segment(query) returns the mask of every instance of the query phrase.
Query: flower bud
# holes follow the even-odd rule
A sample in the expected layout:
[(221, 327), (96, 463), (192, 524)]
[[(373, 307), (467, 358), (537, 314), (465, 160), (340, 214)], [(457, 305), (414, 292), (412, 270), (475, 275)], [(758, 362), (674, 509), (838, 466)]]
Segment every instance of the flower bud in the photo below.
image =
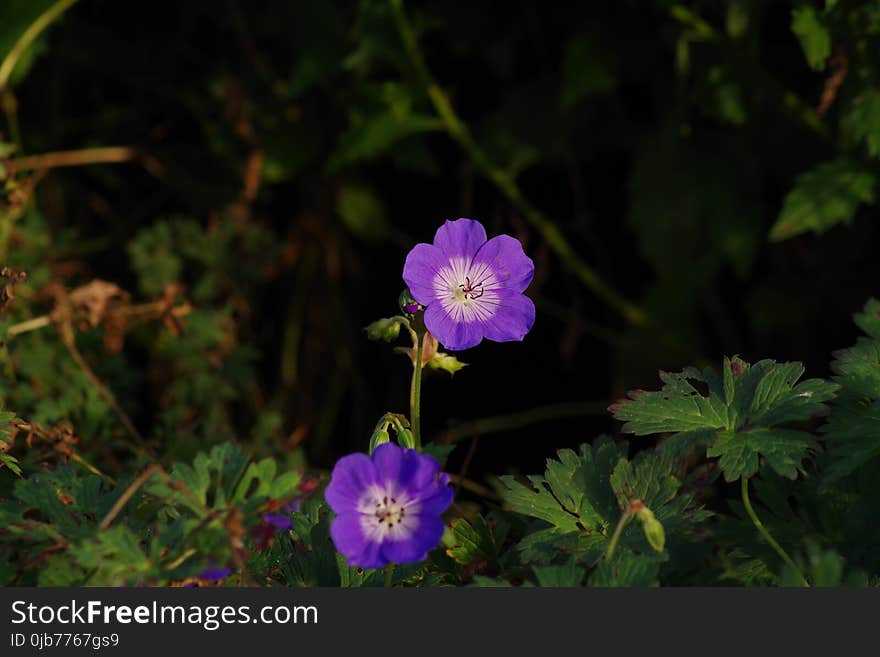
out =
[(423, 309), (423, 308), (412, 296), (408, 288), (406, 288), (400, 295), (398, 300), (401, 311), (403, 313), (409, 317), (411, 317)]
[(653, 513), (648, 507), (643, 506), (636, 512), (636, 516), (641, 523), (646, 539), (653, 549), (658, 552), (662, 552), (665, 545), (665, 531), (663, 525), (656, 518)]
[(371, 437), (369, 445), (369, 454), (371, 455), (378, 446), (384, 443), (390, 442), (390, 436), (387, 430), (383, 428), (375, 430)]
[(397, 440), (398, 444), (402, 447), (409, 448), (415, 448), (415, 441), (412, 433), (410, 429), (406, 428), (399, 428), (397, 431)]

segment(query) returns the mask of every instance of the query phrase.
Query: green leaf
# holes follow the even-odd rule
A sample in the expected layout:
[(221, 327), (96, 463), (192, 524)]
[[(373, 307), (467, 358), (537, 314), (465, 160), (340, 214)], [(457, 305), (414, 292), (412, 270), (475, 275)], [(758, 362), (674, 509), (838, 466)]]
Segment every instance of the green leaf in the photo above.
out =
[(845, 477), (874, 459), (880, 457), (880, 301), (871, 298), (855, 319), (856, 323), (868, 335), (859, 337), (854, 347), (836, 352), (831, 366), (834, 373), (834, 380), (842, 386), (842, 391), (834, 404), (828, 422), (822, 429), (825, 434), (830, 460), (825, 472), (824, 481), (826, 485)]
[(341, 135), (339, 143), (328, 164), (328, 169), (332, 172), (349, 165), (374, 159), (385, 154), (400, 141), (409, 137), (423, 133), (442, 129), (442, 122), (432, 115), (415, 112), (410, 107), (412, 100), (399, 85), (386, 85), (383, 89), (382, 107), (360, 114), (354, 112), (349, 128)]
[(11, 455), (3, 453), (0, 453), (0, 464), (2, 464), (16, 475), (20, 476), (22, 471), (18, 463), (18, 459)]
[[(365, 574), (362, 568), (360, 573), (339, 559), (331, 541), (329, 532), (330, 518), (326, 505), (320, 502), (304, 504), (302, 512), (291, 513), (292, 532), (278, 534), (272, 548), (273, 560), (280, 564), (278, 575), (286, 586), (339, 586), (344, 578), (350, 585), (360, 575)], [(370, 573), (382, 571), (366, 571)]]
[(604, 51), (596, 47), (595, 39), (588, 35), (583, 35), (571, 39), (566, 47), (562, 69), (562, 78), (560, 96), (560, 105), (563, 110), (572, 110), (583, 99), (590, 95), (604, 93), (614, 88), (615, 80), (606, 63), (602, 54)]
[(141, 539), (128, 527), (121, 525), (115, 525), (72, 547), (70, 553), (84, 569), (90, 572), (88, 582), (105, 586), (135, 583), (147, 578), (152, 569), (151, 561), (141, 547)]
[(853, 100), (848, 112), (843, 119), (843, 127), (855, 141), (863, 142), (868, 152), (871, 157), (880, 158), (880, 89), (867, 89)]
[(721, 378), (709, 369), (701, 371), (689, 367), (679, 374), (660, 373), (665, 385), (659, 392), (636, 391), (610, 408), (617, 419), (626, 421), (621, 430), (639, 435), (666, 432), (677, 432), (660, 446), (661, 452), (674, 456), (684, 454), (693, 446), (706, 446), (708, 457), (721, 457), (719, 464), (727, 481), (752, 476), (759, 468), (762, 460), (784, 477), (795, 477), (801, 469), (801, 462), (819, 447), (809, 433), (779, 427), (788, 423), (805, 421), (826, 411), (825, 402), (832, 398), (839, 386), (819, 378), (798, 382), (804, 371), (800, 362), (778, 363), (766, 359), (751, 365), (736, 357), (724, 360)]
[(660, 372), (659, 376), (665, 385), (658, 393), (639, 390), (630, 391), (628, 400), (622, 400), (609, 407), (615, 418), (625, 422), (621, 431), (642, 435), (663, 432), (686, 432), (726, 427), (728, 423), (727, 411), (722, 389), (717, 389), (708, 397), (701, 394), (692, 382), (719, 384), (715, 373), (702, 373), (693, 368), (689, 368), (679, 373)]
[(454, 356), (445, 352), (437, 351), (427, 363), (427, 367), (431, 369), (448, 372), (451, 376), (468, 365), (467, 363), (461, 362)]
[[(544, 476), (530, 476), (528, 486), (509, 476), (500, 478), (504, 486), (503, 496), (512, 511), (538, 519), (552, 526), (536, 525), (518, 546), (524, 560), (533, 563), (551, 563), (558, 558), (570, 555), (589, 564), (603, 554), (615, 526), (632, 499), (639, 499), (651, 508), (670, 533), (683, 531), (707, 516), (701, 510), (691, 508), (694, 500), (691, 494), (679, 494), (680, 483), (673, 474), (673, 458), (653, 453), (641, 453), (631, 462), (625, 458), (626, 446), (602, 441), (594, 447), (583, 445), (578, 453), (571, 450), (559, 450), (557, 460), (549, 459)], [(629, 526), (623, 532), (619, 543), (637, 551), (653, 552), (638, 526)]]
[(590, 587), (649, 587), (658, 585), (658, 578), (659, 564), (656, 558), (643, 555), (637, 555), (627, 549), (618, 549), (610, 562), (602, 560), (590, 577), (588, 583)]
[(336, 210), (345, 225), (352, 234), (366, 242), (379, 243), (387, 237), (390, 227), (385, 206), (372, 189), (364, 185), (356, 184), (344, 184), (338, 190), (336, 200)]
[(824, 69), (827, 60), (831, 53), (831, 38), (827, 28), (823, 25), (815, 8), (810, 6), (802, 6), (792, 11), (792, 20), (791, 29), (799, 40), (809, 65), (813, 69), (819, 71)]
[(758, 471), (761, 458), (781, 476), (795, 479), (799, 471), (803, 474), (802, 461), (818, 449), (818, 443), (810, 433), (794, 430), (757, 428), (739, 432), (723, 431), (719, 433), (716, 440), (707, 450), (707, 457), (720, 457), (719, 464), (724, 473), (726, 482), (734, 481), (742, 477), (751, 477)]
[(581, 586), (585, 575), (585, 571), (583, 567), (578, 565), (574, 559), (571, 559), (561, 565), (536, 566), (533, 568), (539, 587), (577, 587)]
[[(853, 570), (847, 571), (845, 558), (834, 549), (824, 549), (811, 541), (807, 543), (805, 573), (813, 587), (864, 587), (868, 585), (867, 578), (864, 573)], [(780, 578), (780, 585), (790, 587), (799, 586), (799, 575), (790, 566), (786, 565)]]
[(159, 497), (168, 505), (185, 508), (198, 517), (203, 517), (208, 509), (224, 510), (231, 505), (243, 512), (249, 523), (254, 524), (257, 520), (254, 514), (259, 507), (270, 499), (282, 499), (296, 494), (300, 476), (298, 472), (288, 472), (277, 476), (277, 464), (272, 457), (248, 464), (248, 456), (232, 443), (223, 443), (212, 448), (209, 453), (201, 452), (195, 456), (193, 464), (175, 463), (169, 475), (172, 485), (155, 476), (146, 487), (148, 492)]
[(376, 341), (380, 340), (388, 342), (392, 342), (398, 338), (401, 327), (405, 327), (409, 328), (409, 320), (401, 316), (395, 316), (390, 318), (384, 318), (373, 322), (365, 328), (368, 339)]
[(447, 549), (447, 554), (459, 564), (466, 565), (476, 562), (482, 561), (497, 567), (502, 551), (502, 546), (509, 530), (508, 524), (496, 516), (489, 523), (482, 516), (478, 516), (475, 520), (471, 521), (462, 518), (454, 520), (451, 526), (454, 544)]
[(840, 158), (819, 165), (798, 177), (794, 188), (786, 197), (780, 214), (769, 235), (771, 241), (781, 241), (808, 231), (821, 233), (842, 222), (847, 223), (851, 221), (859, 205), (863, 203), (870, 204), (874, 202), (878, 182), (876, 175), (859, 164), (851, 160)]

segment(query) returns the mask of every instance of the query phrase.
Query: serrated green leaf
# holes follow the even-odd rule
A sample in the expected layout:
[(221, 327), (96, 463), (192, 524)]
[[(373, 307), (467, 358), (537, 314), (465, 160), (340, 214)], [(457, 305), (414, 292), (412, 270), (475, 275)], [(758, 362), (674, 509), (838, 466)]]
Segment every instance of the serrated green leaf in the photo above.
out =
[(831, 367), (835, 374), (834, 380), (842, 386), (842, 392), (834, 404), (828, 422), (822, 429), (826, 436), (828, 449), (831, 459), (826, 469), (824, 479), (826, 485), (845, 477), (872, 460), (880, 457), (880, 302), (871, 298), (855, 319), (856, 323), (868, 335), (859, 337), (854, 347), (836, 352)]
[[(628, 400), (622, 400), (609, 407), (615, 418), (625, 422), (621, 431), (642, 435), (663, 432), (683, 432), (723, 428), (728, 424), (727, 409), (721, 396), (716, 393), (706, 398), (690, 381), (709, 383), (710, 379), (691, 367), (680, 373), (659, 372), (664, 385), (660, 392), (630, 391)], [(711, 381), (717, 381), (713, 373)]]
[(627, 549), (619, 549), (611, 561), (601, 561), (589, 578), (588, 585), (592, 587), (652, 587), (658, 585), (658, 579), (659, 563), (655, 557), (641, 555), (637, 555)]
[(501, 552), (502, 545), (508, 533), (508, 525), (496, 517), (490, 525), (482, 516), (478, 516), (473, 522), (461, 518), (452, 522), (452, 531), (454, 546), (447, 548), (447, 554), (457, 562), (463, 565), (467, 565), (476, 561), (484, 561), (490, 564), (497, 565)]
[[(707, 456), (721, 457), (720, 465), (728, 481), (756, 473), (762, 458), (782, 476), (793, 477), (801, 470), (801, 461), (817, 449), (818, 445), (808, 433), (778, 427), (787, 423), (804, 421), (825, 411), (825, 402), (832, 398), (840, 385), (819, 379), (797, 382), (804, 372), (803, 365), (795, 362), (778, 364), (768, 359), (751, 365), (738, 358), (724, 360), (721, 378), (708, 369), (700, 372), (691, 367), (678, 374), (660, 373), (665, 385), (660, 392), (638, 392), (612, 406), (615, 418), (626, 421), (622, 430), (640, 435), (673, 431), (679, 432), (667, 440), (660, 451), (671, 456), (680, 456), (696, 445), (707, 445)], [(693, 382), (705, 384), (705, 392), (699, 391)]]
[(860, 204), (874, 203), (878, 181), (875, 174), (854, 161), (842, 158), (821, 164), (798, 177), (794, 187), (786, 197), (781, 212), (769, 235), (771, 241), (781, 241), (809, 231), (822, 233), (839, 223), (851, 221)]
[(875, 158), (880, 158), (880, 89), (869, 89), (858, 95), (853, 101), (843, 120), (843, 126), (853, 140), (863, 143), (869, 155)]
[(136, 583), (148, 577), (153, 566), (141, 546), (141, 539), (126, 526), (116, 525), (95, 535), (70, 548), (70, 553), (82, 567), (90, 572), (87, 583), (95, 585), (114, 585)]
[(533, 568), (539, 587), (580, 587), (585, 577), (585, 570), (581, 565), (580, 567), (574, 559), (570, 559), (566, 562), (559, 565), (537, 566)]
[(758, 471), (761, 458), (765, 459), (768, 465), (782, 476), (794, 479), (799, 472), (803, 472), (802, 461), (818, 449), (818, 443), (812, 435), (806, 432), (775, 428), (771, 429), (755, 428), (739, 432), (729, 431), (719, 432), (716, 440), (707, 450), (707, 457), (720, 457), (719, 464), (728, 482), (744, 477), (751, 477)]
[[(539, 519), (551, 525), (549, 529), (537, 527), (521, 541), (519, 547), (524, 561), (534, 563), (551, 563), (561, 555), (572, 555), (580, 561), (592, 562), (602, 554), (621, 515), (633, 499), (640, 499), (651, 508), (670, 533), (678, 531), (706, 517), (702, 510), (690, 508), (693, 502), (692, 494), (677, 494), (680, 484), (673, 474), (673, 458), (652, 453), (641, 453), (631, 462), (625, 458), (625, 446), (605, 442), (593, 448), (583, 444), (579, 453), (568, 450), (559, 450), (559, 460), (549, 459), (544, 476), (530, 476), (529, 487), (510, 477), (502, 477), (504, 499), (513, 511)], [(621, 544), (640, 551), (652, 551), (639, 528), (630, 526), (625, 529), (620, 539)]]

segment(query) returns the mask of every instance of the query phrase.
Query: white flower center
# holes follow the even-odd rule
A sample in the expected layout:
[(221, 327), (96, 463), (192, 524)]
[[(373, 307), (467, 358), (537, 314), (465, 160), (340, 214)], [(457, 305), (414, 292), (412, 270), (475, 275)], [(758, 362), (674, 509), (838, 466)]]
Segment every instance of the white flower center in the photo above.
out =
[(418, 524), (417, 514), (420, 507), (418, 501), (410, 498), (405, 492), (396, 490), (390, 485), (386, 488), (375, 486), (370, 487), (358, 503), (357, 509), (360, 513), (361, 526), (368, 539), (373, 542), (380, 542), (388, 540), (404, 540), (409, 538)]
[(444, 310), (456, 321), (472, 322), (489, 320), (495, 313), (499, 303), (497, 291), (499, 283), (494, 271), (485, 263), (473, 264), (469, 258), (452, 258), (448, 264), (438, 270), (432, 282), (434, 290)]

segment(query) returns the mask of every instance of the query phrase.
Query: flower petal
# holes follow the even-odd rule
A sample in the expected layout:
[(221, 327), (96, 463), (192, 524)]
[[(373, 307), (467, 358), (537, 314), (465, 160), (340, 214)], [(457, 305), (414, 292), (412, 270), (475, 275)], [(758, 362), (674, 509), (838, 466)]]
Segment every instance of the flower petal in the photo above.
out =
[(523, 292), (528, 286), (534, 276), (534, 263), (524, 252), (522, 245), (520, 241), (508, 235), (497, 235), (483, 244), (474, 256), (470, 268), (471, 280), (485, 280), (486, 287), (497, 287), (506, 288), (516, 292)]
[(350, 561), (363, 553), (368, 546), (369, 542), (361, 524), (361, 514), (355, 512), (338, 515), (333, 519), (330, 528), (330, 534), (337, 551), (347, 557)]
[(525, 295), (507, 290), (499, 290), (499, 302), (494, 315), (486, 321), (482, 329), (484, 337), (497, 342), (514, 341), (520, 341), (532, 328), (535, 318), (535, 306), (531, 299)]
[(454, 490), (445, 482), (438, 481), (436, 485), (433, 489), (423, 490), (422, 495), (419, 500), (419, 515), (430, 515), (438, 517), (448, 509), (452, 502), (454, 497)]
[(427, 306), (424, 317), (425, 324), (429, 332), (447, 349), (454, 351), (462, 350), (476, 346), (482, 341), (485, 327), (489, 325), (478, 320), (471, 322), (454, 320), (439, 302)]
[(418, 562), (425, 559), (428, 552), (438, 546), (444, 531), (444, 524), (439, 517), (418, 515), (418, 523), (409, 538), (401, 540), (387, 541), (382, 545), (382, 556), (389, 562), (402, 564)]
[(407, 255), (403, 271), (403, 279), (407, 285), (413, 297), (421, 304), (426, 306), (435, 300), (435, 292), (433, 286), (433, 281), (438, 271), (446, 264), (448, 260), (440, 249), (433, 245), (424, 243), (419, 243)]
[(376, 482), (376, 471), (373, 463), (367, 455), (360, 453), (354, 453), (341, 458), (334, 467), (331, 475), (331, 479), (325, 491), (325, 498), (332, 510), (338, 514), (355, 511), (359, 500), (368, 487)]
[(434, 245), (439, 248), (448, 259), (456, 257), (471, 258), (487, 240), (487, 234), (481, 222), (465, 218), (454, 220), (448, 220), (435, 232)]
[(425, 489), (436, 485), (440, 472), (440, 465), (436, 459), (430, 455), (420, 453), (413, 451), (411, 454), (410, 466), (404, 474), (400, 482), (406, 486), (408, 490), (418, 494)]
[(373, 451), (372, 458), (376, 471), (378, 481), (382, 484), (389, 481), (400, 482), (401, 478), (401, 471), (405, 468), (406, 454), (406, 450), (395, 443), (389, 442), (380, 445)]

